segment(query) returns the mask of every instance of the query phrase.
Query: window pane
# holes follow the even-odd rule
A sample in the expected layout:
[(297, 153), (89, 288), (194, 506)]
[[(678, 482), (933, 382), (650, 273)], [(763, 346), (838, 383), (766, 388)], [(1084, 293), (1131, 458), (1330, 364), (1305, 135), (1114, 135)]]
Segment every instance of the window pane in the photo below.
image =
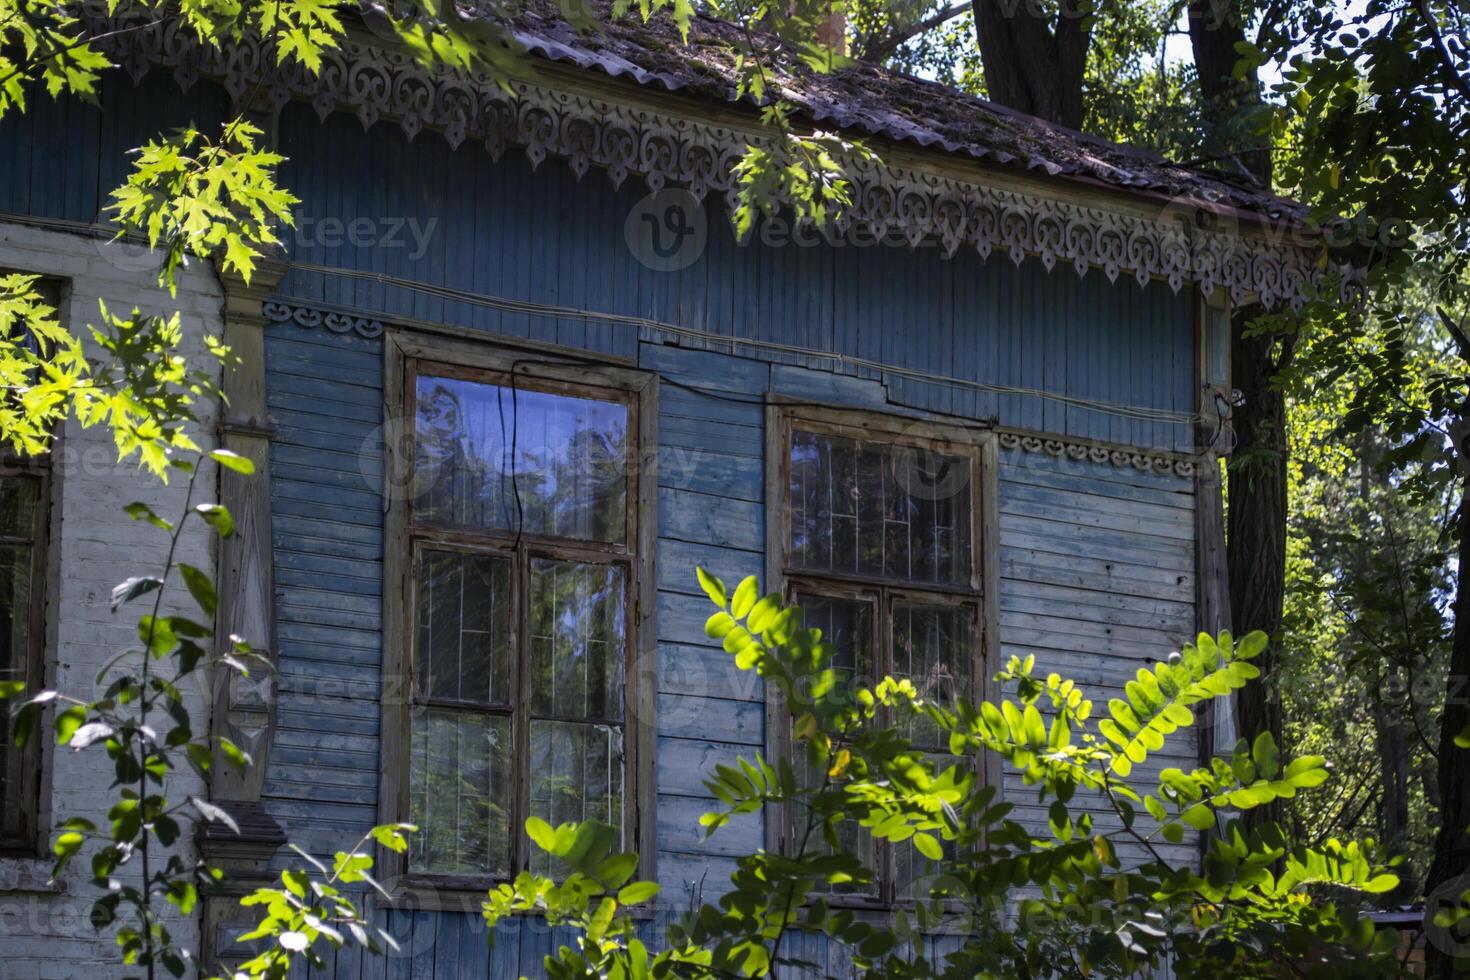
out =
[(417, 602), (418, 609), (417, 690), (422, 696), (490, 704), (509, 704), (512, 699), (509, 645), (509, 559), (441, 551), (424, 551), (421, 557)]
[(20, 478), (0, 479), (0, 535), (30, 539), (33, 533), (34, 508), (37, 504), (37, 492), (39, 484), (33, 479)]
[(971, 567), (970, 461), (967, 457), (935, 453), (924, 449), (797, 431), (792, 436), (790, 483), (791, 519), (791, 560), (796, 567), (921, 583), (964, 584), (970, 579)]
[(594, 719), (618, 722), (623, 718), (625, 649), (625, 572), (622, 566), (537, 560), (532, 563), (530, 630), (531, 711), (534, 715), (570, 719)]
[[(530, 727), (531, 815), (541, 817), (553, 826), (569, 821), (596, 820), (614, 827), (621, 835), (623, 820), (624, 774), (623, 735), (621, 727), (591, 724), (533, 720)], [(550, 858), (533, 847), (532, 869), (545, 873), (551, 869)]]
[[(30, 629), (32, 573), (32, 549), (26, 546), (0, 546), (0, 680), (29, 682), (28, 671), (31, 641)], [(0, 802), (3, 806), (3, 817), (0, 821), (0, 834), (11, 838), (25, 832), (24, 767), (25, 753), (11, 744), (11, 727), (6, 717), (0, 725)], [(6, 502), (15, 500), (17, 495), (5, 493)], [(7, 487), (11, 481), (6, 481), (0, 486)]]
[(510, 717), (444, 709), (419, 709), (413, 717), (410, 783), (410, 819), (420, 830), (409, 837), (413, 847), (410, 863), (415, 871), (454, 874), (507, 876), (511, 867), (510, 807), (513, 796), (511, 777), (512, 729)]
[(861, 600), (833, 598), (798, 592), (796, 601), (803, 611), (803, 621), (806, 626), (820, 630), (824, 641), (834, 647), (831, 666), (841, 675), (837, 688), (852, 698), (859, 687), (872, 687), (876, 682), (873, 660), (874, 611), (872, 603)]
[(584, 540), (621, 541), (626, 538), (629, 409), (625, 404), (441, 377), (422, 376), (417, 380), (415, 474), (420, 483), (414, 505), (417, 519), (439, 524), (512, 530)]
[[(895, 678), (911, 680), (921, 699), (952, 706), (961, 696), (973, 700), (974, 612), (970, 607), (927, 605), (899, 601), (894, 603), (892, 612), (893, 660), (892, 673)], [(948, 746), (947, 736), (942, 736), (932, 721), (911, 714), (896, 720), (900, 729), (916, 747), (942, 750)]]

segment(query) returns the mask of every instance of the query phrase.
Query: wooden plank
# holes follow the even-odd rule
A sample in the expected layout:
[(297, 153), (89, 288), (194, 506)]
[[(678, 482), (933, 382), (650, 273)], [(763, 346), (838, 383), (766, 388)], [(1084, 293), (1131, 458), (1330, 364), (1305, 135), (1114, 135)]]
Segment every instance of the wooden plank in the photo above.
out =
[(714, 769), (715, 765), (735, 765), (739, 756), (751, 757), (755, 754), (749, 745), (659, 737), (656, 762), (660, 795), (687, 796), (705, 799), (713, 798), (702, 782)]
[(1110, 559), (1122, 563), (1148, 564), (1157, 568), (1193, 574), (1193, 545), (1171, 539), (1009, 513), (1002, 510), (1000, 521), (1000, 535), (1002, 546), (1030, 548), (1055, 554)]
[(659, 446), (659, 487), (698, 492), (726, 499), (759, 502), (762, 498), (762, 468), (759, 462), (745, 456), (734, 456), (718, 451), (693, 449), (681, 447)]
[(1083, 495), (1070, 495), (1057, 491), (1028, 489), (1024, 492), (1006, 487), (1000, 493), (1000, 509), (1003, 517), (1016, 517), (1050, 521), (1057, 524), (1118, 532), (1129, 535), (1142, 547), (1153, 549), (1175, 549), (1192, 554), (1193, 524), (1188, 513), (1170, 509)]
[(659, 692), (673, 695), (720, 698), (751, 702), (764, 702), (763, 682), (753, 670), (739, 670), (732, 656), (719, 647), (693, 645), (674, 642), (658, 644)]
[(660, 852), (694, 856), (716, 856), (739, 857), (749, 855), (764, 846), (764, 829), (761, 814), (744, 814), (735, 816), (706, 840), (699, 820), (703, 814), (721, 809), (715, 801), (672, 795), (660, 795), (658, 803), (659, 814), (658, 845)]
[(659, 488), (659, 537), (732, 548), (748, 548), (762, 540), (764, 532), (763, 508), (754, 501), (737, 501), (689, 491)]
[(760, 551), (720, 547), (670, 539), (660, 539), (658, 546), (658, 586), (660, 590), (695, 595), (703, 595), (695, 570), (701, 567), (733, 586), (749, 575), (762, 576)]
[(661, 737), (702, 739), (707, 738), (751, 746), (763, 745), (764, 721), (764, 707), (749, 701), (697, 696), (686, 693), (674, 694), (661, 694), (658, 698), (658, 733)]
[(1020, 547), (1002, 547), (1000, 553), (1001, 579), (1071, 587), (1105, 593), (1146, 597), (1155, 596), (1176, 601), (1184, 601), (1194, 593), (1194, 576), (1192, 571), (1169, 570), (1106, 558), (1094, 558)]
[(1077, 610), (1080, 618), (1091, 620), (1101, 618), (1104, 622), (1174, 631), (1192, 629), (1193, 604), (1180, 600), (1169, 600), (1152, 596), (1142, 597), (1106, 591), (1088, 590), (1010, 579), (1001, 590), (1001, 604), (1003, 608), (1040, 613)]

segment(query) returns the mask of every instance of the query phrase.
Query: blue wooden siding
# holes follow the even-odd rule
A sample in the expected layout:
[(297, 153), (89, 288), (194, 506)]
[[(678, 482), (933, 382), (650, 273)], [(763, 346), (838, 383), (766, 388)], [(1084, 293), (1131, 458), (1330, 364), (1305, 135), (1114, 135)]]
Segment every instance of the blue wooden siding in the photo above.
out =
[(123, 181), (132, 162), (127, 152), (169, 130), (194, 124), (207, 133), (215, 131), (229, 110), (229, 98), (220, 87), (196, 84), (186, 94), (164, 75), (152, 72), (138, 87), (120, 73), (109, 73), (98, 88), (99, 108), (72, 99), (52, 100), (36, 85), (28, 95), (29, 112), (8, 112), (0, 123), (0, 212), (90, 224), (98, 220), (111, 192)]
[[(514, 151), (496, 164), (476, 146), (452, 151), (433, 135), (409, 143), (395, 125), (364, 132), (354, 119), (337, 114), (322, 123), (304, 106), (289, 106), (279, 124), (289, 184), (303, 199), (292, 249), (294, 259), (537, 303), (651, 318), (730, 338), (791, 344), (979, 382), (1181, 412), (1192, 408), (1193, 329), (1189, 296), (1125, 281), (962, 253), (947, 259), (936, 249), (766, 247), (736, 244), (713, 212), (705, 254), (683, 272), (656, 272), (637, 263), (623, 238), (623, 221), (645, 191), (631, 182), (616, 192), (596, 173), (579, 182), (556, 160), (535, 171)], [(724, 891), (735, 857), (761, 846), (761, 821), (746, 818), (701, 844), (696, 819), (711, 804), (700, 774), (764, 744), (762, 690), (702, 635), (707, 604), (691, 580), (696, 563), (733, 580), (764, 568), (764, 397), (768, 392), (855, 407), (904, 406), (1138, 446), (1185, 447), (1184, 427), (1118, 418), (1051, 399), (958, 388), (867, 369), (835, 370), (830, 362), (717, 344), (676, 347), (636, 325), (493, 310), (453, 297), (294, 270), (279, 292), (304, 301), (453, 324), (623, 357), (661, 376), (658, 527), (658, 859), (665, 900), (680, 910)], [(266, 769), (265, 800), (296, 840), (317, 851), (333, 851), (376, 821), (382, 637), (382, 342), (279, 323), (267, 333), (267, 399), (276, 429), (271, 456), (281, 691), (278, 736)], [(1002, 655), (1036, 653), (1042, 666), (1086, 680), (1096, 701), (1112, 697), (1141, 662), (1173, 650), (1194, 628), (1193, 487), (1188, 479), (1019, 451), (1003, 453), (999, 478)], [(203, 85), (184, 95), (156, 76), (133, 99), (111, 79), (103, 92), (109, 115), (73, 106), (47, 108), (0, 123), (0, 211), (90, 222), (122, 172), (122, 151), (166, 123), (219, 117), (226, 101)], [(404, 944), (403, 955), (380, 961), (342, 953), (329, 973), (343, 980), (471, 980), (540, 972), (539, 958), (561, 940), (530, 920), (506, 924), (490, 952), (477, 916), (378, 910)], [(398, 247), (364, 247), (344, 232), (357, 217), (398, 235)], [(1004, 788), (1039, 831), (1046, 817), (1009, 778)], [(1141, 769), (1192, 763), (1194, 747), (1185, 741)], [(839, 973), (842, 953), (803, 938), (803, 951)], [(332, 219), (343, 232), (324, 242), (321, 222)], [(408, 222), (429, 233), (420, 256)], [(949, 941), (932, 939), (921, 952), (934, 956)]]
[[(291, 254), (305, 264), (376, 272), (421, 284), (565, 308), (648, 318), (724, 337), (799, 346), (975, 382), (1175, 412), (1194, 410), (1192, 310), (1189, 291), (1176, 295), (1161, 283), (1111, 282), (1096, 271), (1081, 279), (1071, 270), (960, 251), (948, 258), (937, 247), (808, 247), (737, 243), (717, 207), (707, 209), (708, 242), (700, 258), (683, 271), (654, 271), (639, 262), (624, 237), (624, 223), (647, 189), (634, 179), (617, 189), (595, 171), (579, 182), (564, 164), (552, 158), (534, 169), (514, 151), (493, 163), (477, 145), (453, 151), (431, 135), (409, 142), (397, 126), (379, 125), (365, 133), (355, 119), (338, 113), (323, 123), (305, 105), (291, 105), (283, 111), (279, 130), (287, 183), (303, 200)], [(640, 329), (635, 325), (506, 312), (381, 282), (293, 270), (280, 292), (305, 300), (478, 328), (628, 357), (636, 356)], [(973, 417), (998, 417), (1001, 424), (1144, 446), (1185, 449), (1192, 434), (1186, 426), (1125, 419), (1051, 399), (980, 391), (887, 374), (887, 399), (895, 404)], [(364, 221), (357, 244), (343, 230), (354, 220)], [(375, 233), (395, 239), (389, 247), (367, 246)], [(793, 355), (768, 354), (766, 361), (799, 362)]]
[[(378, 713), (375, 695), (380, 649), (381, 527), (379, 419), (381, 374), (380, 342), (282, 323), (268, 328), (268, 399), (278, 431), (272, 454), (282, 677), (281, 727), (265, 787), (272, 809), (309, 845), (327, 850), (370, 825), (375, 817)], [(758, 682), (702, 634), (708, 605), (691, 576), (699, 563), (730, 579), (760, 572), (764, 564), (763, 394), (834, 393), (832, 375), (739, 357), (644, 343), (637, 363), (661, 376), (658, 541), (658, 851), (664, 898), (677, 910), (723, 894), (736, 858), (762, 846), (761, 820), (746, 817), (701, 844), (697, 817), (714, 805), (701, 780), (712, 765), (756, 752), (764, 740), (764, 706)], [(1003, 452), (999, 475), (1001, 656), (1036, 654), (1043, 668), (1083, 679), (1099, 702), (1116, 695), (1138, 665), (1179, 646), (1193, 631), (1193, 484), (1184, 478), (1018, 451)], [(504, 968), (534, 975), (550, 939), (541, 924), (512, 923), (489, 953), (476, 919), (446, 914), (394, 912), (392, 922), (421, 953), (385, 962), (345, 957), (337, 977), (500, 977)], [(1004, 790), (1018, 804), (1018, 817), (1045, 833), (1046, 815), (1018, 780), (1007, 777)], [(1140, 769), (1191, 765), (1196, 745), (1184, 739)], [(877, 384), (849, 378), (838, 385), (849, 403), (876, 407)], [(842, 951), (817, 948), (818, 960), (836, 968)], [(1189, 844), (1163, 848), (1181, 861), (1189, 858)]]

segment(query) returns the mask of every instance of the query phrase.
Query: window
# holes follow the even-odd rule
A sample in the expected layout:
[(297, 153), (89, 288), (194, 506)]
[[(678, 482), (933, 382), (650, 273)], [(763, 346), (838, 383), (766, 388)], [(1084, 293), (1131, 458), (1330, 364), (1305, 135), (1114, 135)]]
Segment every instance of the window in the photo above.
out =
[[(44, 654), (45, 552), (49, 495), (49, 454), (23, 458), (0, 452), (0, 681), (23, 683), (30, 693), (45, 686)], [(43, 846), (42, 754), (48, 738), (35, 734), (22, 749), (13, 743), (13, 732), (8, 720), (0, 728), (0, 851), (34, 856)], [(45, 303), (57, 309), (62, 308), (63, 282), (43, 279), (36, 283)]]
[[(470, 887), (529, 869), (547, 871), (521, 829), (530, 815), (552, 823), (597, 819), (619, 829), (627, 849), (643, 848), (652, 809), (640, 806), (640, 795), (651, 791), (651, 745), (641, 744), (651, 721), (651, 681), (633, 669), (641, 656), (639, 618), (647, 609), (638, 502), (650, 490), (651, 474), (639, 466), (645, 378), (612, 369), (527, 368), (519, 361), (474, 368), (411, 355), (402, 359), (403, 415), (410, 422), (401, 462), (411, 475), (389, 532), (400, 536), (401, 651), (387, 659), (405, 678), (400, 744), (385, 746), (385, 774), (395, 815), (417, 824), (404, 871)], [(390, 777), (395, 758), (402, 775)]]
[[(870, 686), (885, 675), (908, 679), (929, 699), (951, 702), (981, 694), (987, 569), (981, 487), (987, 436), (904, 419), (833, 410), (776, 409), (771, 420), (773, 468), (779, 464), (778, 511), (772, 512), (772, 577), (784, 582), (787, 596), (803, 607), (806, 619), (835, 647), (834, 666), (851, 677), (854, 686)], [(841, 827), (841, 843), (876, 870), (876, 881), (864, 891), (841, 890), (835, 895), (857, 904), (889, 904), (916, 896), (927, 863), (910, 847), (878, 845), (854, 822)], [(879, 716), (879, 725), (902, 725), (915, 747), (954, 762), (939, 731), (921, 719)], [(776, 819), (781, 844), (791, 841), (803, 825), (801, 812), (790, 811)], [(790, 740), (783, 724), (772, 726), (773, 741)]]

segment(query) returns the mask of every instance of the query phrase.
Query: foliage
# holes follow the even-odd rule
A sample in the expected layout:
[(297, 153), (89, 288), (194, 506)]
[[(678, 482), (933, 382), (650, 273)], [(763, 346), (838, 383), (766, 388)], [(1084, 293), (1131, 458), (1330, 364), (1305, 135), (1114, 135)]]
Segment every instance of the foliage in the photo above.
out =
[(376, 955), (399, 947), (391, 935), (367, 923), (345, 886), (367, 883), (387, 900), (391, 896), (370, 874), (375, 859), (365, 850), (370, 841), (399, 854), (409, 847), (405, 834), (416, 829), (407, 823), (374, 826), (350, 851), (337, 852), (330, 867), (295, 845), (289, 845), (306, 864), (304, 869), (287, 869), (280, 874), (281, 887), (259, 887), (239, 901), (243, 907), (260, 907), (262, 914), (257, 927), (239, 936), (237, 942), (246, 943), (268, 938), (272, 941), (257, 955), (245, 961), (234, 973), (236, 979), (286, 980), (303, 961), (315, 970), (330, 969), (318, 950), (318, 939), (338, 949), (346, 943), (345, 931), (359, 946)]
[(638, 980), (652, 976), (653, 964), (670, 962), (670, 953), (654, 958), (635, 933), (633, 922), (623, 909), (636, 907), (655, 899), (659, 890), (657, 883), (631, 880), (638, 866), (637, 854), (616, 852), (617, 836), (612, 827), (594, 821), (553, 827), (535, 816), (527, 821), (527, 832), (535, 845), (569, 873), (560, 884), (545, 876), (522, 871), (514, 881), (492, 890), (482, 908), (493, 945), (495, 926), (503, 917), (531, 911), (545, 916), (549, 926), (571, 925), (577, 932), (577, 948), (565, 947), (545, 959), (546, 974), (554, 980), (576, 977), (606, 977), (612, 980)]
[[(1288, 741), (1296, 750), (1324, 754), (1344, 776), (1333, 792), (1289, 802), (1286, 819), (1295, 839), (1310, 841), (1356, 833), (1364, 827), (1406, 859), (1406, 887), (1424, 879), (1436, 824), (1433, 732), (1437, 732), (1448, 653), (1448, 603), (1453, 584), (1446, 519), (1455, 507), (1442, 482), (1415, 479), (1416, 470), (1436, 464), (1436, 459), (1394, 460), (1394, 446), (1380, 424), (1353, 416), (1351, 408), (1363, 386), (1379, 384), (1374, 374), (1385, 344), (1403, 344), (1411, 374), (1403, 378), (1400, 398), (1423, 402), (1422, 384), (1442, 357), (1427, 323), (1409, 336), (1369, 319), (1350, 336), (1316, 329), (1303, 339), (1296, 367), (1286, 379), (1290, 402), (1290, 529), (1285, 626), (1276, 681), (1284, 702)], [(1426, 498), (1422, 491), (1436, 486), (1442, 489)]]
[[(614, 886), (600, 879), (600, 831), (574, 826), (528, 828), (540, 847), (561, 855), (584, 849), (565, 884), (530, 874), (492, 895), (485, 912), (492, 923), (511, 910), (544, 909), (583, 928), (584, 938), (546, 958), (550, 976), (686, 977), (761, 976), (803, 965), (785, 941), (794, 932), (821, 933), (844, 948), (865, 976), (1132, 976), (1171, 960), (1179, 976), (1393, 976), (1392, 933), (1376, 933), (1370, 921), (1319, 897), (1323, 890), (1359, 898), (1395, 888), (1398, 877), (1375, 862), (1372, 845), (1330, 840), (1318, 847), (1290, 846), (1275, 827), (1244, 830), (1237, 813), (1319, 787), (1329, 776), (1321, 756), (1284, 761), (1269, 733), (1236, 746), (1231, 757), (1189, 772), (1169, 767), (1149, 777), (1144, 768), (1178, 733), (1196, 724), (1198, 709), (1254, 680), (1264, 635), (1202, 637), (1166, 661), (1143, 668), (1095, 719), (1092, 702), (1074, 682), (1036, 673), (1034, 660), (1013, 658), (997, 678), (1013, 695), (994, 702), (941, 704), (921, 700), (911, 682), (889, 678), (852, 690), (832, 664), (833, 648), (776, 594), (761, 597), (752, 577), (733, 590), (701, 569), (700, 583), (716, 608), (706, 627), (742, 669), (755, 671), (785, 698), (794, 742), (790, 755), (716, 767), (706, 784), (723, 806), (702, 818), (707, 833), (715, 833), (737, 815), (793, 805), (798, 818), (788, 850), (741, 857), (726, 897), (697, 909), (670, 931), (667, 949), (650, 957), (612, 901), (591, 902)], [(897, 910), (890, 929), (831, 904), (829, 887), (870, 881), (875, 873), (854, 848), (839, 847), (841, 831), (854, 823), (869, 838), (916, 852), (930, 869), (912, 911)], [(1048, 832), (1034, 833), (980, 779), (985, 756), (1001, 758), (1047, 809)], [(947, 734), (950, 754), (937, 760), (913, 750), (892, 719), (921, 716)], [(958, 946), (941, 965), (910, 954), (907, 940), (944, 924)], [(1205, 829), (1213, 832), (1200, 870), (1168, 858), (1163, 849)]]
[[(110, 422), (120, 461), (136, 452), (152, 471), (187, 477), (182, 515), (168, 520), (142, 501), (123, 508), (129, 517), (159, 530), (166, 538), (166, 559), (157, 574), (135, 574), (112, 589), (111, 609), (142, 603), (147, 609), (136, 621), (136, 644), (114, 654), (94, 677), (101, 696), (88, 698), (57, 689), (27, 692), (22, 681), (0, 681), (0, 701), (13, 701), (14, 745), (23, 748), (49, 725), (57, 744), (76, 752), (101, 748), (112, 765), (116, 798), (103, 816), (59, 813), (52, 842), (53, 878), (84, 857), (97, 890), (89, 916), (94, 929), (114, 931), (123, 965), (140, 968), (152, 979), (160, 967), (176, 977), (197, 971), (196, 954), (174, 938), (163, 911), (171, 905), (180, 917), (194, 914), (202, 892), (223, 882), (223, 874), (200, 860), (187, 861), (177, 849), (187, 818), (235, 825), (229, 812), (199, 796), (171, 799), (172, 780), (185, 765), (207, 780), (217, 747), (230, 763), (244, 768), (252, 761), (225, 737), (195, 732), (185, 691), (202, 676), (217, 684), (270, 666), (238, 635), (217, 644), (212, 625), (219, 600), (210, 572), (177, 559), (181, 536), (194, 520), (205, 523), (220, 539), (231, 536), (234, 520), (222, 504), (194, 500), (207, 463), (249, 474), (251, 461), (224, 450), (200, 451), (187, 432), (200, 423), (193, 407), (219, 397), (211, 372), (192, 368), (178, 348), (182, 332), (179, 318), (114, 317), (102, 309), (107, 329), (93, 334), (111, 364), (95, 373), (76, 355), (79, 373), (67, 386), (55, 380), (25, 388), (6, 422), (5, 434), (21, 450), (45, 447), (39, 433), (57, 417), (56, 402), (71, 400), (81, 425)], [(274, 942), (242, 966), (237, 977), (285, 978), (295, 957), (321, 965), (314, 947), (319, 938), (341, 946), (343, 930), (372, 951), (380, 950), (377, 936), (338, 886), (370, 881), (371, 857), (361, 852), (368, 839), (402, 851), (406, 824), (376, 828), (349, 852), (338, 854), (331, 870), (298, 849), (310, 869), (283, 871), (281, 889), (259, 888), (241, 904), (262, 906), (262, 923), (241, 941), (270, 937)], [(6, 303), (30, 304), (34, 322), (41, 321), (40, 342), (69, 346), (36, 298), (28, 276), (3, 279)], [(164, 596), (170, 580), (182, 580), (195, 611), (164, 612)], [(32, 363), (28, 370), (45, 377), (51, 365)], [(212, 343), (209, 353), (222, 361), (229, 351)]]
[[(109, 425), (121, 460), (137, 454), (141, 465), (167, 479), (170, 453), (198, 451), (187, 431), (193, 405), (217, 397), (218, 391), (208, 376), (191, 370), (177, 349), (184, 330), (178, 314), (168, 318), (142, 316), (135, 308), (129, 317), (119, 317), (100, 304), (101, 327), (89, 329), (94, 342), (106, 356), (106, 370), (97, 369), (86, 359), (81, 343), (58, 323), (55, 309), (45, 302), (33, 275), (0, 275), (0, 321), (11, 328), (0, 340), (0, 373), (9, 395), (0, 402), (0, 433), (15, 452), (26, 454), (46, 451), (56, 423), (71, 412), (85, 428), (99, 423)], [(223, 358), (226, 352), (213, 337), (204, 340), (216, 356)]]

